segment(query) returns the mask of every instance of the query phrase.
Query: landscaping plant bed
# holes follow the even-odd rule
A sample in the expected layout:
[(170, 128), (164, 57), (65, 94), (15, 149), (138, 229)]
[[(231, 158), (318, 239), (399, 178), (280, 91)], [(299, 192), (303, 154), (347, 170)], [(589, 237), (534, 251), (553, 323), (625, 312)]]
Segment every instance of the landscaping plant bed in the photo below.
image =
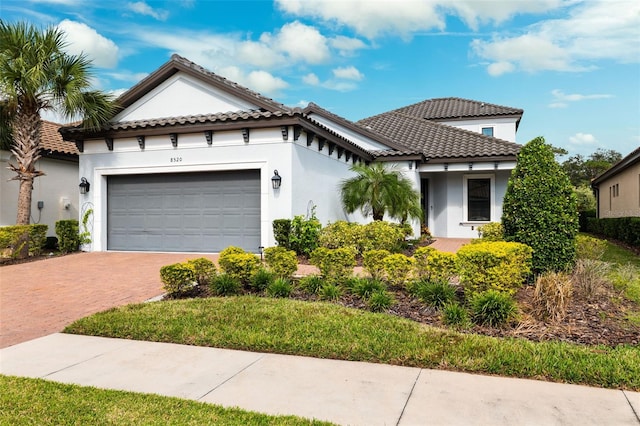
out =
[[(640, 345), (640, 325), (631, 323), (625, 316), (630, 312), (638, 312), (637, 305), (621, 297), (611, 288), (602, 289), (600, 294), (593, 298), (589, 299), (579, 294), (574, 294), (568, 307), (566, 316), (563, 321), (553, 323), (538, 320), (531, 314), (534, 288), (530, 286), (523, 286), (515, 296), (519, 310), (518, 321), (501, 327), (492, 327), (473, 324), (466, 328), (456, 328), (457, 331), (504, 338), (523, 338), (533, 341), (559, 341), (587, 345), (604, 345), (612, 347), (623, 344)], [(389, 288), (396, 302), (385, 313), (409, 319), (421, 323), (442, 328), (448, 328), (442, 323), (440, 312), (435, 308), (428, 306), (409, 294), (404, 289)], [(334, 303), (350, 308), (368, 310), (365, 301), (356, 295), (346, 292)], [(320, 301), (319, 296), (309, 294), (296, 288), (289, 298), (312, 302)], [(184, 297), (213, 297), (208, 288), (198, 287)]]

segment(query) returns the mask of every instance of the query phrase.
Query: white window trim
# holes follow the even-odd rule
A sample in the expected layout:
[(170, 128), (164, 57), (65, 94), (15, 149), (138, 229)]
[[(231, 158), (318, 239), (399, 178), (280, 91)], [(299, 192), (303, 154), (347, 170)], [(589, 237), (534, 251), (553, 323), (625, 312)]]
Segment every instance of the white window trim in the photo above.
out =
[[(465, 174), (463, 177), (463, 190), (462, 217), (461, 224), (483, 224), (497, 221), (496, 216), (495, 193), (495, 174)], [(490, 221), (471, 221), (467, 220), (468, 216), (468, 180), (479, 179), (486, 179), (490, 179)]]
[[(484, 135), (483, 130), (483, 129), (487, 128), (491, 128), (492, 130), (492, 135), (489, 137), (495, 137), (495, 132), (496, 126), (494, 125), (486, 125), (486, 124), (480, 126), (480, 131), (479, 133)], [(487, 134), (486, 136), (488, 136)]]

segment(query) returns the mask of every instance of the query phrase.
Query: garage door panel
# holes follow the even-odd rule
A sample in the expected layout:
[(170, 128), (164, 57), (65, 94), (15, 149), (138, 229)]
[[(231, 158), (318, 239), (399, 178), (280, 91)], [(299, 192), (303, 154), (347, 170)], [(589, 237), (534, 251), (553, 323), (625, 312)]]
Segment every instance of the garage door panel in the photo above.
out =
[(260, 244), (260, 173), (256, 170), (225, 172), (114, 176), (108, 177), (107, 225), (108, 229), (108, 250), (169, 251), (190, 251), (217, 252), (230, 245), (236, 245), (256, 253)]

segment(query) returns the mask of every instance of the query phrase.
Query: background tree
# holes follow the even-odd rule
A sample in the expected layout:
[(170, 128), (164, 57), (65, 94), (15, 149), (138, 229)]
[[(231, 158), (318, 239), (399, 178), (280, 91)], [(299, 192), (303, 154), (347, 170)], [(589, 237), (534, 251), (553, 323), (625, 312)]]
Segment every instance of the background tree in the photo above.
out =
[(364, 216), (372, 215), (374, 220), (383, 220), (385, 213), (391, 217), (404, 221), (410, 217), (420, 220), (422, 216), (422, 210), (420, 206), (420, 194), (414, 190), (411, 181), (401, 175), (399, 171), (388, 168), (382, 163), (373, 163), (369, 166), (360, 163), (355, 165), (350, 169), (358, 175), (343, 181), (341, 185), (341, 197), (343, 205), (348, 213), (352, 213), (360, 209)]
[(43, 30), (26, 23), (9, 23), (0, 19), (0, 144), (11, 149), (17, 164), (9, 164), (9, 168), (17, 174), (13, 179), (19, 181), (17, 224), (29, 224), (31, 213), (31, 201), (34, 179), (44, 173), (36, 169), (36, 164), (40, 157), (41, 111), (56, 110), (69, 120), (81, 117), (87, 129), (97, 130), (113, 116), (115, 109), (112, 97), (100, 91), (90, 90), (91, 82), (90, 61), (83, 55), (70, 55), (65, 52), (64, 34), (54, 26)]
[(592, 179), (593, 179), (607, 170), (613, 165), (622, 159), (622, 154), (614, 150), (607, 150), (600, 148), (586, 158), (579, 154), (570, 157), (562, 163), (562, 168), (569, 177), (572, 184), (577, 187), (584, 186), (589, 186)]
[(552, 147), (544, 142), (544, 138), (538, 137), (527, 143), (519, 152), (516, 167), (511, 174), (504, 199), (502, 223), (504, 228), (505, 239), (526, 244), (533, 248), (532, 269), (536, 273), (565, 270), (573, 266), (575, 261), (575, 238), (578, 231), (578, 215), (575, 195), (570, 181), (563, 169), (555, 160)]

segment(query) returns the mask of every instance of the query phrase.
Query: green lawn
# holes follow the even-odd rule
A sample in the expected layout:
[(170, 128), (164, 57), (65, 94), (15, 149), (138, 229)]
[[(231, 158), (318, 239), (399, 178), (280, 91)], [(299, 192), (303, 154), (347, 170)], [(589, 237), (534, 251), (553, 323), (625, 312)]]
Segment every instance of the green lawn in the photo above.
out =
[(111, 425), (131, 424), (218, 425), (327, 425), (331, 423), (307, 420), (292, 416), (271, 416), (182, 399), (129, 392), (107, 390), (63, 384), (38, 379), (20, 378), (0, 375), (0, 425), (93, 425), (98, 424)]
[(79, 320), (66, 328), (64, 332), (133, 339), (308, 356), (483, 373), (515, 377), (532, 378), (613, 388), (640, 390), (640, 348), (636, 346), (621, 346), (613, 348), (603, 346), (591, 347), (556, 342), (536, 343), (523, 339), (501, 339), (435, 328), (386, 314), (377, 314), (326, 303), (312, 303), (286, 299), (276, 299), (248, 296), (169, 301), (132, 305), (113, 309)]

